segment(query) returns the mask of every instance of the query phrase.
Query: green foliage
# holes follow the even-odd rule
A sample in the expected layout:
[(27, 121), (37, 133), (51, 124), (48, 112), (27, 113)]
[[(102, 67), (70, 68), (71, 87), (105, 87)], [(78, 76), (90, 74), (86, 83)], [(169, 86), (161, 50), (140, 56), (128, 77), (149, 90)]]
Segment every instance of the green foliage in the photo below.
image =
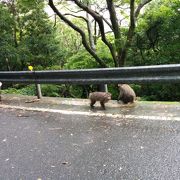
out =
[[(103, 59), (103, 60), (107, 66), (108, 67), (114, 67), (114, 65), (111, 54), (110, 54), (109, 50), (101, 40), (98, 40), (97, 43), (97, 53), (100, 58)], [(111, 38), (109, 35), (109, 39)]]
[(82, 86), (77, 85), (73, 85), (72, 87), (71, 85), (69, 91), (72, 96), (78, 98), (83, 98), (81, 97), (86, 98), (82, 96), (83, 94), (83, 90)]
[(7, 66), (9, 65), (11, 65), (7, 63), (8, 59), (12, 66), (14, 66), (16, 63), (17, 58), (17, 54), (16, 50), (14, 46), (13, 35), (13, 29), (14, 23), (10, 14), (7, 7), (4, 5), (0, 3), (0, 69), (5, 70), (7, 70)]
[(112, 99), (117, 100), (117, 99), (119, 92), (117, 85), (111, 84), (109, 85), (108, 86), (108, 93), (109, 91), (112, 95)]
[[(151, 5), (147, 10), (142, 18), (140, 19), (136, 33), (136, 37), (132, 48), (129, 53), (128, 65), (142, 65), (163, 64), (168, 64), (179, 63), (180, 51), (179, 52), (180, 46), (180, 14), (178, 10), (178, 4), (176, 0), (172, 1), (163, 1), (159, 0), (151, 4)], [(166, 84), (154, 84), (150, 85), (143, 85), (138, 88), (137, 94), (142, 97), (143, 100), (176, 101), (180, 101), (180, 87), (178, 84), (174, 85), (174, 84), (170, 85)]]
[(48, 67), (44, 70), (62, 70), (62, 67), (58, 65), (55, 65), (53, 66)]
[(19, 89), (19, 93), (23, 95), (32, 95), (32, 96), (36, 94), (36, 90), (35, 85), (29, 85), (21, 89)]
[(48, 85), (50, 84), (46, 85), (42, 84), (44, 85), (41, 85), (42, 95), (44, 96), (59, 97), (59, 86), (57, 85)]
[(178, 84), (155, 84), (151, 85), (143, 85), (141, 88), (141, 96), (142, 96), (144, 100), (159, 101), (180, 101), (180, 85)]
[(145, 65), (160, 64), (179, 63), (180, 51), (178, 50), (180, 47), (180, 35), (179, 37), (180, 31), (180, 14), (178, 10), (178, 0), (170, 1), (163, 1), (159, 0), (152, 2), (150, 7), (146, 10), (145, 14), (142, 16), (138, 22), (138, 28), (137, 26), (136, 36), (133, 47), (130, 51), (129, 54), (128, 64), (137, 65)]
[(137, 97), (141, 97), (142, 96), (141, 92), (142, 94), (141, 90), (142, 92), (141, 87), (141, 85), (134, 84), (130, 84), (131, 88), (135, 91)]
[(18, 3), (21, 8), (25, 11), (28, 11), (30, 9), (34, 9), (38, 7), (42, 9), (43, 7), (44, 9), (44, 0), (30, 0), (32, 1), (26, 0), (19, 0)]
[(74, 55), (80, 51), (81, 49), (82, 51), (82, 44), (81, 40), (80, 35), (71, 28), (65, 24), (60, 22), (56, 24), (56, 39), (58, 42), (61, 49), (61, 56), (60, 56), (62, 61), (61, 66), (63, 67), (65, 63), (66, 63), (68, 58)]
[[(99, 65), (95, 60), (87, 51), (83, 49), (84, 50), (79, 51), (79, 52), (72, 56), (68, 59), (66, 65), (65, 63), (65, 68), (68, 69), (80, 69), (91, 68), (95, 68), (99, 67)], [(105, 62), (107, 66), (112, 67), (113, 67), (114, 64), (113, 64), (111, 55), (108, 48), (104, 44), (103, 42), (99, 40), (97, 43), (97, 53), (100, 58)]]
[(29, 63), (35, 66), (41, 66), (45, 68), (50, 66), (57, 65), (63, 65), (62, 61), (64, 61), (64, 50), (60, 49), (60, 44), (57, 38), (56, 30), (53, 26), (52, 22), (49, 20), (48, 16), (44, 11), (44, 0), (35, 0), (31, 1), (23, 0), (18, 0), (16, 1), (9, 1), (5, 4), (0, 3), (0, 39), (0, 70), (22, 70), (26, 68)]
[(36, 92), (35, 89), (35, 85), (29, 85), (27, 86), (19, 89), (15, 88), (10, 88), (3, 90), (2, 89), (2, 93), (7, 94), (16, 94), (29, 95), (33, 96), (37, 93), (34, 92)]
[(27, 17), (26, 26), (25, 25), (26, 31), (26, 35), (25, 35), (22, 43), (26, 43), (32, 55), (31, 62), (34, 66), (39, 65), (43, 66), (44, 67), (53, 66), (51, 65), (55, 64), (59, 63), (61, 54), (59, 53), (60, 49), (60, 48), (56, 39), (55, 38), (55, 28), (54, 30), (51, 23), (47, 21), (48, 18), (43, 9), (38, 9), (38, 8), (33, 10), (34, 12)]
[(19, 90), (15, 88), (7, 88), (9, 89), (2, 90), (0, 91), (4, 94), (19, 94)]
[[(129, 52), (128, 56), (127, 65), (131, 66), (136, 65), (147, 65), (179, 63), (180, 51), (179, 52), (180, 46), (180, 35), (179, 37), (180, 31), (180, 14), (178, 10), (179, 5), (177, 0), (169, 1), (163, 1), (159, 0), (157, 1), (153, 1), (150, 6), (146, 10), (143, 16), (139, 19), (136, 34), (133, 45)], [(141, 99), (150, 100), (159, 100), (180, 101), (180, 85), (154, 84), (151, 85), (143, 85), (138, 88), (137, 94), (143, 98)]]
[(88, 52), (84, 50), (80, 51), (82, 52), (79, 52), (68, 59), (66, 65), (65, 63), (65, 68), (68, 69), (78, 69), (93, 68), (97, 67), (98, 65), (94, 59), (93, 60), (92, 56), (90, 56)]

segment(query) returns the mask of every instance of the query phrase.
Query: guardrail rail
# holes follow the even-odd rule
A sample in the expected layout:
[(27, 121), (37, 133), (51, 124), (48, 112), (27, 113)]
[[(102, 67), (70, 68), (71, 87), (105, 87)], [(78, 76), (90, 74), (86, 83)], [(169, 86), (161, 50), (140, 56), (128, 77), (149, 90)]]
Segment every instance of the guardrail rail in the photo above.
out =
[(42, 84), (49, 83), (49, 84), (53, 83), (62, 84), (96, 84), (127, 83), (157, 83), (155, 82), (180, 83), (180, 64), (172, 64), (170, 65), (163, 65), (143, 66), (129, 67), (111, 68), (91, 69), (69, 70), (62, 70), (40, 71), (0, 71), (0, 82), (23, 83), (35, 83)]

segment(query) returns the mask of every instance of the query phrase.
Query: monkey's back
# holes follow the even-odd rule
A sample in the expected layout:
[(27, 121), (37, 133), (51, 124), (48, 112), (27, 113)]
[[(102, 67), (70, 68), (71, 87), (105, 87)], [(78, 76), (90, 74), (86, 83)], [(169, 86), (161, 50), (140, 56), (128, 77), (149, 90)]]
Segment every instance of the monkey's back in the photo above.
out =
[(133, 89), (127, 84), (121, 84), (123, 85), (118, 85), (121, 92), (121, 96), (120, 99), (125, 103), (131, 102), (132, 103), (135, 101), (136, 95)]
[(102, 92), (94, 92), (89, 94), (89, 99), (94, 101), (107, 102), (111, 99), (111, 94), (110, 93)]

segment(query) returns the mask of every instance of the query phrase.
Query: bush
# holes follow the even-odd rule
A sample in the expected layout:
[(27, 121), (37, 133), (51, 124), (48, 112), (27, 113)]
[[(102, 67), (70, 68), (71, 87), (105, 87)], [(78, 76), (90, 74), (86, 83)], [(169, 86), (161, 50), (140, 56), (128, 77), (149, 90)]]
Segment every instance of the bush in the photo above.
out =
[(3, 92), (1, 93), (8, 94), (16, 94), (29, 95), (30, 97), (30, 95), (34, 96), (36, 91), (35, 90), (35, 85), (29, 85), (20, 89), (13, 88), (9, 88), (1, 91)]
[(140, 92), (143, 99), (147, 100), (160, 101), (180, 101), (180, 85), (178, 84), (155, 84), (151, 85), (142, 85), (141, 88)]
[(42, 86), (41, 84), (42, 95), (44, 96), (55, 97), (59, 97), (60, 96), (59, 93), (59, 85), (52, 85), (48, 84), (47, 86), (47, 84), (43, 84)]

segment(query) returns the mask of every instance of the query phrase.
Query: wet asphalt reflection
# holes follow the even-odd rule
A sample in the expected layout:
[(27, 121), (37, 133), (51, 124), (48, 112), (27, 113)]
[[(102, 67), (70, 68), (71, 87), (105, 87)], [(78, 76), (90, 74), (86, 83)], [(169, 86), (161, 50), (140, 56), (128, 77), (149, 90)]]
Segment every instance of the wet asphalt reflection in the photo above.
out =
[(131, 180), (146, 179), (165, 179), (169, 180), (173, 179), (177, 180), (180, 179), (180, 121), (162, 121), (135, 119), (99, 117), (93, 117), (73, 115), (63, 115), (58, 113), (38, 112), (18, 110), (12, 110), (0, 108), (0, 179), (36, 179), (40, 180), (53, 179), (73, 180), (80, 179), (84, 180), (103, 179)]

